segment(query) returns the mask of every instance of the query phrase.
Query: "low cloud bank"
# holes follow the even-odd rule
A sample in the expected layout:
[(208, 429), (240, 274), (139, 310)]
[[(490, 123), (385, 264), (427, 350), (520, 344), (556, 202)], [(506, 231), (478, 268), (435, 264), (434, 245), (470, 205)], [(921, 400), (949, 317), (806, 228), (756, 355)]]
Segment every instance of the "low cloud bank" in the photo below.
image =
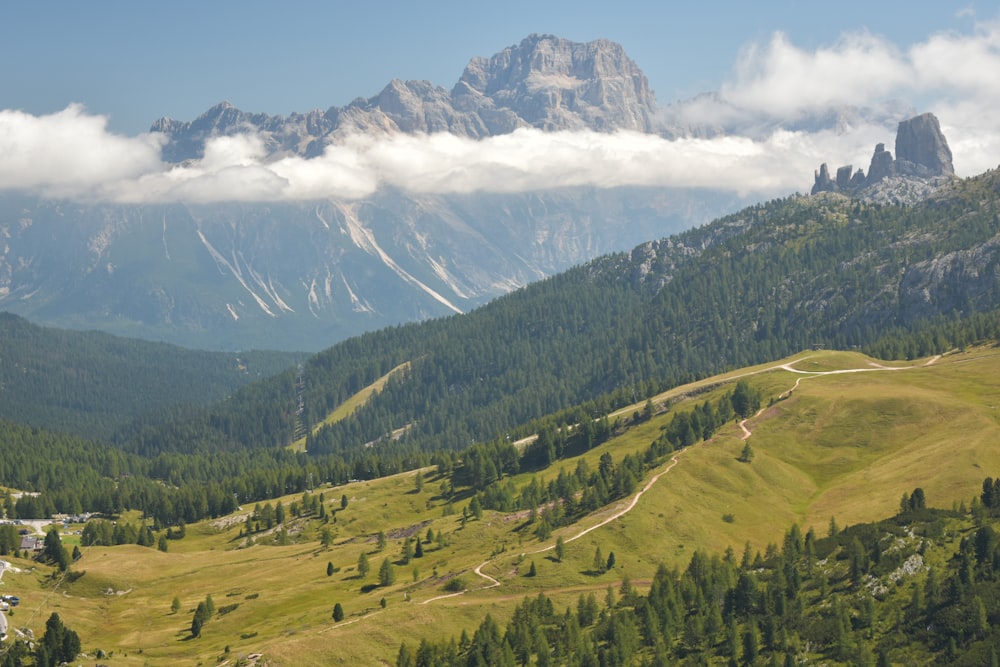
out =
[(884, 127), (861, 127), (842, 133), (831, 131), (813, 133), (776, 131), (762, 141), (736, 136), (672, 139), (636, 133), (549, 132), (527, 129), (478, 141), (446, 134), (375, 137), (355, 135), (316, 158), (287, 157), (268, 162), (261, 138), (251, 135), (220, 137), (208, 141), (203, 159), (173, 166), (160, 161), (157, 136), (123, 137), (106, 132), (103, 119), (72, 108), (54, 115), (28, 119), (38, 129), (32, 137), (17, 136), (12, 142), (3, 122), (17, 112), (0, 115), (0, 162), (0, 181), (6, 189), (28, 190), (47, 196), (127, 203), (249, 201), (292, 201), (328, 198), (360, 199), (384, 186), (418, 194), (472, 193), (479, 191), (511, 193), (577, 186), (655, 186), (685, 188), (708, 188), (771, 196), (809, 188), (812, 171), (820, 162), (839, 156), (864, 165), (875, 142), (886, 140)]
[(709, 138), (668, 139), (635, 133), (545, 132), (528, 129), (479, 141), (447, 135), (352, 136), (315, 158), (288, 157), (269, 160), (260, 137), (251, 134), (210, 139), (202, 159), (174, 166), (161, 161), (162, 136), (153, 133), (129, 138), (108, 132), (106, 118), (89, 114), (78, 104), (52, 115), (36, 116), (13, 110), (0, 111), (0, 189), (35, 192), (44, 196), (129, 203), (247, 201), (291, 201), (328, 198), (363, 199), (385, 186), (422, 194), (533, 191), (572, 186), (649, 186), (720, 189), (764, 198), (808, 189), (819, 162), (866, 168), (875, 143), (885, 142), (891, 151), (895, 128), (876, 121), (857, 121), (825, 129), (801, 129), (803, 119), (846, 108), (875, 108), (892, 98), (921, 100), (918, 111), (930, 110), (938, 116), (955, 156), (956, 171), (962, 176), (978, 173), (1000, 163), (1000, 76), (1000, 23), (978, 23), (969, 34), (937, 34), (903, 52), (880, 37), (865, 33), (845, 35), (837, 44), (808, 53), (781, 34), (746, 48), (717, 94), (671, 106), (675, 122), (724, 130)]

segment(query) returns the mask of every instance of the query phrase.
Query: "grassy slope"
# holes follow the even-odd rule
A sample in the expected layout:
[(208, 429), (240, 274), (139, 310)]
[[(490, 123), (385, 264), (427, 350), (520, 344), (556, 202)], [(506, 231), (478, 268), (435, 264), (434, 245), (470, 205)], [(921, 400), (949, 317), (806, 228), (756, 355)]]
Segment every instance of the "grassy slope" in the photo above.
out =
[[(541, 545), (522, 521), (490, 512), (461, 530), (458, 515), (445, 516), (432, 470), (421, 494), (414, 493), (413, 473), (326, 491), (326, 502), (338, 508), (341, 492), (349, 497), (349, 508), (338, 513), (335, 546), (326, 551), (319, 544), (319, 524), (304, 525), (301, 544), (284, 547), (258, 545), (243, 549), (239, 521), (224, 529), (210, 523), (189, 527), (187, 537), (165, 554), (139, 547), (88, 548), (75, 568), (87, 574), (53, 593), (42, 585), (43, 571), (4, 574), (4, 592), (20, 592), (25, 601), (11, 620), (17, 627), (26, 623), (38, 631), (53, 610), (82, 635), (85, 650), (115, 651), (107, 665), (215, 661), (229, 644), (233, 657), (261, 650), (280, 664), (369, 664), (394, 660), (400, 641), (471, 632), (487, 612), (503, 622), (522, 597), (544, 589), (560, 607), (573, 604), (580, 592), (594, 591), (601, 600), (609, 583), (616, 586), (625, 573), (641, 588), (660, 562), (683, 567), (696, 548), (718, 553), (731, 545), (739, 555), (746, 540), (762, 551), (794, 522), (825, 535), (831, 515), (843, 526), (894, 514), (902, 493), (923, 486), (931, 506), (947, 507), (978, 494), (983, 478), (1000, 472), (1000, 429), (995, 408), (1000, 402), (1000, 350), (979, 349), (901, 371), (822, 375), (795, 374), (771, 364), (729, 374), (730, 379), (744, 374), (768, 396), (778, 396), (802, 380), (789, 398), (779, 401), (750, 422), (755, 457), (751, 465), (736, 461), (743, 446), (737, 426), (730, 422), (709, 442), (684, 450), (677, 465), (645, 494), (632, 512), (566, 545), (566, 561), (555, 563), (550, 552), (529, 553), (552, 544), (558, 534), (567, 539), (611, 514), (623, 501), (556, 533)], [(375, 583), (383, 557), (399, 559), (402, 533), (412, 529), (423, 535), (429, 526), (448, 535), (448, 547), (427, 546), (425, 557), (396, 568), (396, 585), (364, 593), (361, 585)], [(661, 416), (586, 454), (592, 469), (605, 450), (618, 460), (627, 452), (644, 450), (670, 417)], [(814, 371), (871, 368), (868, 359), (856, 353), (810, 352), (794, 357), (797, 369)], [(503, 585), (421, 605), (439, 594), (445, 578), (460, 572), (473, 589), (486, 585), (471, 570), (489, 559), (484, 571), (501, 580)], [(238, 603), (233, 612), (211, 619), (199, 640), (187, 639), (193, 608), (209, 593), (218, 608)], [(694, 399), (700, 402), (730, 388), (716, 378), (668, 392), (674, 396), (709, 387)], [(602, 575), (588, 574), (596, 547), (616, 554), (616, 570)], [(372, 571), (362, 582), (354, 571), (361, 550), (368, 552)], [(390, 544), (384, 554), (375, 553), (374, 533), (387, 531)], [(348, 618), (335, 625), (330, 615), (336, 601), (343, 605)], [(536, 578), (521, 577), (533, 559), (539, 572)], [(183, 602), (178, 615), (169, 610), (174, 594)], [(342, 570), (326, 577), (328, 560)], [(560, 464), (572, 471), (575, 460)]]
[[(357, 409), (363, 405), (373, 396), (382, 390), (390, 379), (395, 375), (406, 370), (410, 367), (410, 363), (406, 362), (397, 366), (371, 384), (359, 391), (332, 411), (319, 423), (313, 427), (312, 432), (314, 436), (322, 427), (327, 426), (342, 420), (349, 416)], [(294, 451), (305, 451), (306, 443), (306, 437), (301, 437), (288, 447)]]

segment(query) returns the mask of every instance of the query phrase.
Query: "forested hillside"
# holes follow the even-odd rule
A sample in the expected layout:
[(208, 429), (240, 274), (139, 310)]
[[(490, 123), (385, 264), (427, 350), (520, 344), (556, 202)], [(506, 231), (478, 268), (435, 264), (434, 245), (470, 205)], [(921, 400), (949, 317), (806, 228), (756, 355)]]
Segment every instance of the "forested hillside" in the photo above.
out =
[(79, 332), (36, 326), (15, 315), (0, 312), (0, 418), (95, 438), (110, 438), (116, 430), (141, 415), (154, 415), (163, 420), (172, 411), (178, 419), (184, 412), (220, 401), (239, 387), (273, 375), (296, 364), (304, 355), (276, 352), (219, 353), (189, 350), (172, 345), (128, 339), (97, 332)]
[[(143, 509), (166, 523), (224, 513), (237, 504), (304, 490), (312, 484), (374, 478), (429, 464), (463, 461), (473, 445), (495, 445), (561, 426), (581, 424), (691, 379), (780, 357), (811, 346), (864, 347), (888, 358), (931, 354), (951, 347), (1000, 337), (998, 173), (957, 183), (938, 197), (914, 208), (868, 205), (837, 195), (789, 198), (760, 205), (679, 236), (642, 246), (628, 255), (609, 256), (501, 298), (473, 313), (375, 332), (346, 341), (285, 372), (242, 388), (218, 405), (203, 409), (172, 408), (172, 419), (148, 412), (116, 430), (112, 441), (128, 455), (129, 480), (115, 500), (117, 507)], [(165, 374), (155, 365), (129, 369), (147, 384), (110, 372), (94, 384), (100, 405), (88, 409), (147, 411), (151, 396), (196, 399), (194, 374)], [(60, 415), (60, 387), (74, 387), (74, 378), (97, 372), (93, 366), (65, 365), (66, 383), (39, 383), (34, 400), (21, 403), (19, 421), (33, 404)], [(331, 410), (397, 367), (382, 389), (341, 420), (321, 425)], [(53, 471), (68, 466), (94, 468), (98, 477), (115, 477), (69, 445), (50, 454)], [(37, 471), (0, 480), (3, 484), (33, 490), (58, 488), (59, 480)], [(163, 346), (153, 358), (168, 364), (177, 351)], [(24, 457), (34, 456), (30, 437), (18, 439)], [(286, 448), (305, 433), (305, 453)], [(190, 372), (204, 371), (194, 356)]]
[[(521, 425), (550, 413), (594, 401), (594, 415), (695, 377), (775, 358), (815, 345), (842, 348), (880, 344), (879, 350), (900, 357), (932, 353), (945, 343), (928, 328), (979, 316), (979, 333), (1000, 301), (996, 285), (1000, 226), (997, 171), (958, 183), (938, 197), (914, 208), (864, 204), (838, 195), (790, 198), (756, 206), (682, 235), (636, 248), (630, 255), (611, 255), (501, 298), (470, 314), (379, 331), (352, 339), (319, 354), (305, 364), (300, 393), (291, 389), (297, 378), (290, 374), (246, 391), (180, 433), (148, 432), (130, 442), (140, 452), (273, 446), (292, 441), (297, 422), (312, 427), (349, 396), (403, 362), (412, 362), (407, 373), (396, 376), (380, 393), (350, 417), (320, 430), (306, 445), (311, 454), (351, 452), (396, 432), (394, 450), (454, 449), (516, 433)], [(299, 396), (304, 410), (295, 414)]]

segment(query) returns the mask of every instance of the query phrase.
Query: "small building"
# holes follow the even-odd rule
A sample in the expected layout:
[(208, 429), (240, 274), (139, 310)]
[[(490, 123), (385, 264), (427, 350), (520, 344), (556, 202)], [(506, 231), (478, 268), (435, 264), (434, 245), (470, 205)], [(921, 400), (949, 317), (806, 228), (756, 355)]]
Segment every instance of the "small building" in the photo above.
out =
[(22, 536), (20, 546), (20, 551), (41, 551), (44, 547), (44, 542), (35, 536), (29, 535), (25, 536)]

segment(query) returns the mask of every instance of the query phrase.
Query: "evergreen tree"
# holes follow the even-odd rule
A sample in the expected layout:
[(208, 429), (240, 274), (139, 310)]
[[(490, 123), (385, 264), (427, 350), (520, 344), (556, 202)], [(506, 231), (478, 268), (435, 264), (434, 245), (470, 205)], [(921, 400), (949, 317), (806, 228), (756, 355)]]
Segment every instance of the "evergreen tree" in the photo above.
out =
[(46, 561), (53, 564), (61, 571), (66, 571), (70, 563), (70, 558), (62, 544), (57, 528), (52, 528), (46, 534), (42, 555)]
[(370, 567), (367, 555), (364, 551), (359, 556), (357, 567), (357, 570), (361, 579), (364, 579), (370, 571)]
[(395, 573), (392, 565), (388, 558), (385, 558), (380, 566), (379, 575), (379, 584), (384, 587), (393, 585), (395, 582)]
[(335, 622), (338, 622), (344, 619), (344, 611), (342, 606), (339, 602), (335, 604), (333, 610), (332, 617)]
[(593, 560), (593, 569), (596, 573), (601, 574), (605, 572), (606, 562), (599, 546), (596, 548)]
[(200, 637), (204, 625), (209, 619), (211, 614), (205, 601), (200, 601), (193, 616), (190, 631), (192, 637)]

